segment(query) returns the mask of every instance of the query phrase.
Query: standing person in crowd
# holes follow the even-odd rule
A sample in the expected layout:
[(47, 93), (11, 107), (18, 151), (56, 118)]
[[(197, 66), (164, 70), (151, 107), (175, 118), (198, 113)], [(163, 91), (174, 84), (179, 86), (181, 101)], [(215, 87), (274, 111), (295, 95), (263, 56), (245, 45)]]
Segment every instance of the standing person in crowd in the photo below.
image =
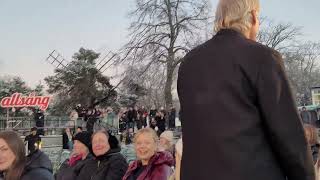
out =
[(157, 113), (156, 120), (158, 129), (157, 131), (158, 135), (159, 135), (166, 130), (166, 122), (165, 115), (164, 113), (160, 111), (160, 112)]
[(167, 151), (171, 153), (173, 156), (175, 152), (174, 153), (174, 148), (173, 144), (174, 146), (173, 140), (174, 136), (172, 131), (164, 131), (162, 134), (161, 132), (159, 144), (158, 151)]
[(25, 137), (25, 140), (24, 141), (28, 143), (28, 154), (29, 154), (35, 151), (36, 149), (37, 144), (40, 144), (41, 140), (41, 138), (37, 133), (37, 129), (38, 128), (34, 127), (30, 129), (32, 130), (31, 131), (29, 135)]
[(146, 106), (142, 106), (139, 110), (139, 112), (142, 118), (142, 123), (144, 124), (142, 124), (145, 129), (147, 126), (147, 121), (148, 113), (145, 107)]
[(136, 115), (134, 109), (131, 107), (130, 107), (127, 113), (128, 123), (128, 129), (133, 129), (134, 132), (134, 126), (135, 126), (134, 124)]
[(80, 172), (78, 180), (121, 180), (126, 171), (128, 167), (126, 160), (120, 152), (121, 149), (118, 141), (115, 136), (110, 134), (104, 130), (99, 130), (93, 134), (92, 139), (92, 149), (95, 159), (88, 161), (83, 168), (84, 170)]
[(24, 144), (20, 137), (15, 132), (11, 131), (2, 131), (0, 134), (0, 179), (9, 180), (33, 180), (37, 179), (46, 180), (53, 180), (52, 170), (52, 166), (51, 162), (47, 156), (42, 152), (40, 150), (36, 150), (30, 154), (26, 157), (25, 149)]
[(120, 141), (122, 141), (123, 135), (127, 130), (128, 125), (127, 127), (128, 120), (127, 117), (125, 113), (122, 113), (120, 118), (119, 119), (119, 132), (121, 133), (120, 137)]
[(312, 120), (311, 113), (308, 111), (307, 111), (306, 107), (302, 107), (302, 111), (300, 112), (300, 116), (302, 120), (303, 123), (306, 124), (310, 124), (310, 125), (312, 124)]
[(59, 169), (55, 175), (55, 179), (58, 180), (75, 180), (79, 178), (79, 174), (83, 169), (84, 165), (89, 161), (93, 159), (93, 157), (91, 153), (90, 154), (91, 146), (91, 135), (89, 132), (83, 131), (85, 132), (80, 132), (75, 135), (74, 140), (74, 145), (73, 150), (69, 159), (68, 159), (61, 165)]
[(169, 115), (168, 119), (169, 117), (169, 126), (168, 126), (170, 130), (175, 130), (176, 125), (175, 124), (176, 114), (176, 110), (173, 106), (170, 111)]
[(139, 159), (130, 164), (128, 170), (122, 180), (143, 180), (147, 179), (154, 180), (167, 180), (171, 176), (172, 172), (171, 166), (175, 165), (174, 164), (174, 160), (171, 154), (167, 152), (157, 152), (157, 147), (158, 137), (156, 133), (153, 129), (149, 128), (145, 128), (138, 131), (135, 136), (134, 141), (135, 150), (138, 158)]
[(36, 109), (35, 112), (34, 118), (36, 123), (37, 130), (37, 134), (40, 135), (44, 135), (44, 114), (40, 109)]
[(63, 133), (62, 135), (63, 145), (63, 149), (66, 149), (71, 151), (73, 148), (73, 142), (72, 140), (73, 136), (70, 130), (70, 128), (65, 128)]
[[(151, 126), (149, 127), (155, 130), (157, 126), (157, 124), (156, 117), (151, 117), (150, 121), (149, 125), (150, 124), (149, 126)], [(157, 127), (157, 129), (158, 129), (158, 128)]]
[(182, 114), (182, 129), (184, 146), (181, 170), (181, 180), (210, 180), (214, 179), (229, 180), (315, 180), (314, 169), (310, 149), (307, 144), (303, 129), (284, 68), (283, 61), (280, 54), (274, 50), (255, 41), (259, 27), (259, 15), (260, 9), (259, 0), (220, 0), (216, 9), (215, 22), (216, 35), (208, 41), (189, 52), (180, 66), (178, 76), (178, 92)]
[(138, 113), (137, 112), (136, 125), (138, 130), (140, 130), (142, 127), (143, 123), (143, 119), (142, 114)]
[(149, 115), (150, 120), (151, 118), (156, 116), (157, 112), (158, 112), (155, 106), (153, 105), (150, 110)]

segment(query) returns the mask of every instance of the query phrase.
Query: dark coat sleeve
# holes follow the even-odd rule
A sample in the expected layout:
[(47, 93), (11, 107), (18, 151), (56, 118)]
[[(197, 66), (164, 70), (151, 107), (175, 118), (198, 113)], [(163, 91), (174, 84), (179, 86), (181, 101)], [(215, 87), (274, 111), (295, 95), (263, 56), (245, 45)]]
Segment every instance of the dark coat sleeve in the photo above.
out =
[(125, 174), (128, 168), (128, 164), (125, 159), (124, 157), (120, 156), (114, 156), (116, 157), (111, 157), (110, 162), (109, 168), (108, 169), (108, 173), (106, 175), (104, 180), (121, 180), (122, 178)]
[(307, 144), (302, 124), (298, 114), (296, 106), (292, 96), (288, 80), (284, 71), (282, 59), (279, 53), (270, 50), (265, 54), (265, 58), (260, 66), (256, 85), (257, 91), (259, 108), (262, 114), (264, 125), (272, 147), (277, 157), (281, 167), (286, 174), (288, 180), (314, 180), (315, 178), (314, 169), (310, 149)]
[(54, 177), (52, 173), (46, 169), (42, 168), (37, 168), (35, 169), (34, 169), (30, 171), (26, 174), (23, 176), (22, 176), (21, 180), (33, 180), (37, 179), (46, 180), (54, 180)]

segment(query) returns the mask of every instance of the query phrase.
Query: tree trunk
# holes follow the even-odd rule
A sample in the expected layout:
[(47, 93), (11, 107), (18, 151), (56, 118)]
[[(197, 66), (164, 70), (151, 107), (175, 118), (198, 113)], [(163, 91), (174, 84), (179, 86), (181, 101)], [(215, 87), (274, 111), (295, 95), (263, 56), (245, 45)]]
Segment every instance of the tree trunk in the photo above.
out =
[(167, 75), (166, 80), (164, 94), (165, 92), (165, 107), (168, 111), (172, 105), (172, 91), (171, 93), (172, 88), (173, 78), (174, 69), (169, 63), (167, 66)]

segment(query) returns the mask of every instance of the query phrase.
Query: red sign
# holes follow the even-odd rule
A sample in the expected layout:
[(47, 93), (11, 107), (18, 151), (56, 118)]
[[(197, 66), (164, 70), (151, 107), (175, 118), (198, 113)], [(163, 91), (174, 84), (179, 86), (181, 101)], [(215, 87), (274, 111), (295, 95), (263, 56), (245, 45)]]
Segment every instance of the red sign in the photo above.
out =
[(50, 96), (36, 96), (34, 95), (36, 94), (32, 93), (28, 96), (22, 96), (22, 94), (20, 93), (15, 93), (10, 97), (6, 97), (1, 100), (0, 106), (4, 108), (17, 107), (34, 107), (38, 106), (43, 111), (47, 109), (51, 98)]

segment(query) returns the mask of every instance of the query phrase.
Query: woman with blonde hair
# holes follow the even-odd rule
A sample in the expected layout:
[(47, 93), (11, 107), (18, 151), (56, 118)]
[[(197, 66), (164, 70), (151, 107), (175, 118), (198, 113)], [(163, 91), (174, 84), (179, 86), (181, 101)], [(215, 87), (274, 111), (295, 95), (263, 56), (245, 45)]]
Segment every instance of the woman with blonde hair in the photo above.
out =
[(153, 129), (149, 128), (139, 129), (134, 138), (134, 145), (138, 160), (131, 163), (123, 179), (124, 180), (143, 180), (147, 179), (154, 180), (167, 180), (171, 176), (172, 172), (172, 168), (171, 168), (174, 164), (174, 160), (172, 156), (169, 152), (163, 151), (165, 152), (157, 152), (157, 145), (159, 140), (157, 134)]

